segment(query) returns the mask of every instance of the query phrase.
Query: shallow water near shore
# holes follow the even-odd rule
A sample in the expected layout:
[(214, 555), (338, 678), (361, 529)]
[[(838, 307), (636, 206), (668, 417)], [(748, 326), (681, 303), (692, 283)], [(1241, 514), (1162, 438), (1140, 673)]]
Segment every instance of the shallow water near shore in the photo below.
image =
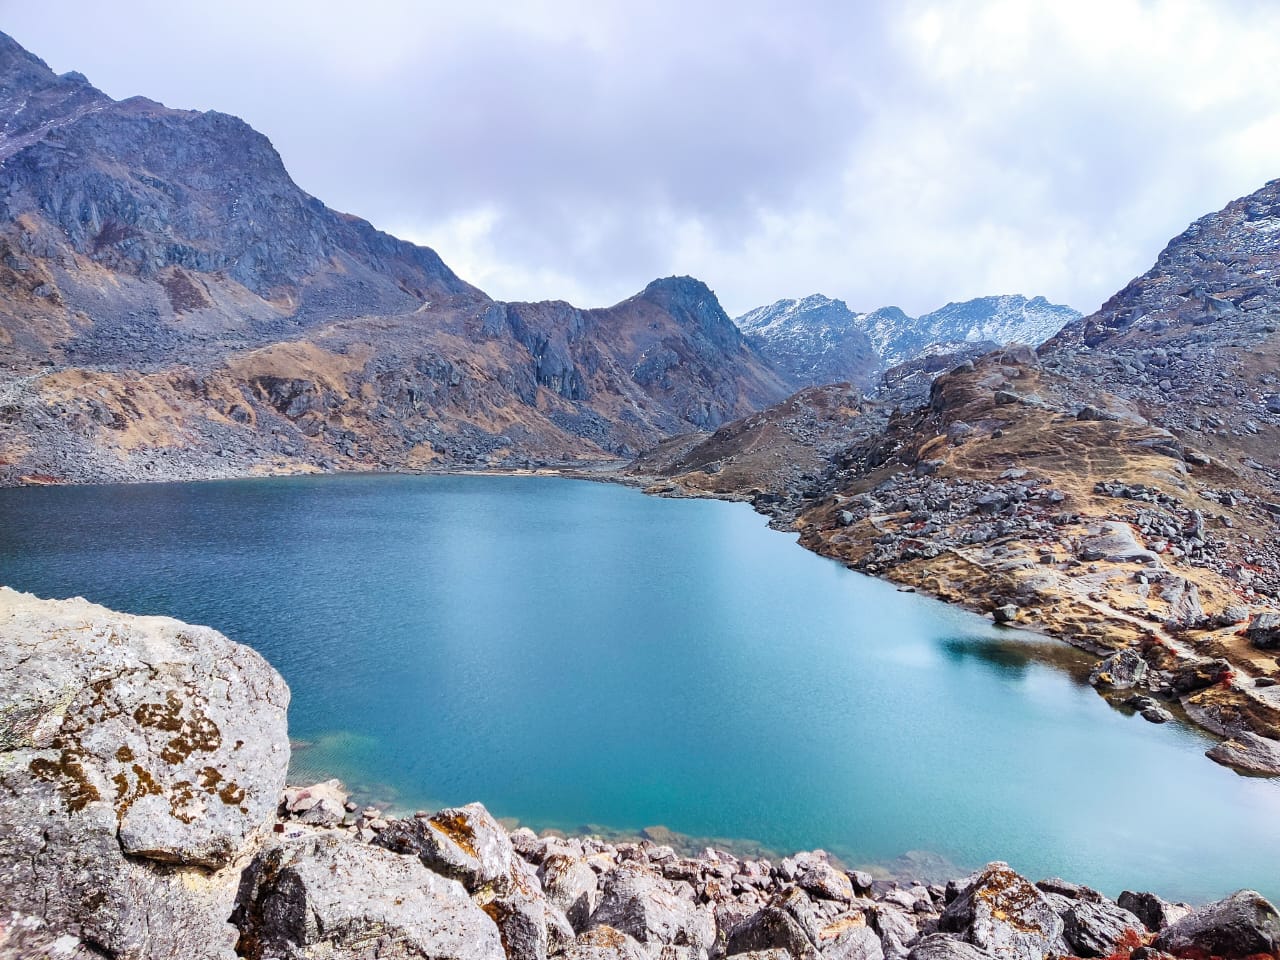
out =
[(889, 861), (909, 850), (930, 850), (966, 869), (999, 857), (1031, 877), (1058, 875), (1117, 894), (1123, 887), (1200, 901), (1246, 885), (1280, 899), (1280, 780), (1242, 777), (1203, 758), (1209, 737), (1181, 724), (1157, 727), (1112, 709), (1083, 682), (1088, 659), (1060, 643), (996, 627), (979, 617), (856, 574), (798, 547), (743, 504), (649, 498), (628, 487), (552, 478), (343, 476), (178, 484), (0, 490), (0, 583), (48, 597), (80, 595), (114, 608), (211, 625), (262, 652), (290, 682), (295, 780), (340, 776), (368, 796), (407, 810), (480, 800), (499, 816), (570, 831), (593, 823), (628, 832), (658, 824), (691, 836), (747, 838), (777, 852), (824, 847), (851, 865)]

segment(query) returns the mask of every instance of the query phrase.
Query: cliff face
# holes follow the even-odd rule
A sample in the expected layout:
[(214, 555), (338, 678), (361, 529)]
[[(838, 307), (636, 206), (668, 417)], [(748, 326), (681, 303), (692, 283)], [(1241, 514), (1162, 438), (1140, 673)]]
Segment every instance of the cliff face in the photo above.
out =
[(524, 465), (530, 461), (602, 459), (636, 450), (678, 430), (711, 427), (785, 395), (785, 384), (740, 336), (705, 286), (688, 278), (663, 280), (613, 309), (582, 311), (564, 303), (500, 304), (463, 282), (432, 251), (383, 234), (364, 221), (329, 209), (294, 185), (269, 140), (232, 116), (174, 110), (140, 97), (116, 103), (78, 75), (55, 76), (40, 60), (0, 34), (0, 420), (0, 483), (34, 475), (73, 480), (172, 478), (323, 469), (414, 468), (429, 465)]

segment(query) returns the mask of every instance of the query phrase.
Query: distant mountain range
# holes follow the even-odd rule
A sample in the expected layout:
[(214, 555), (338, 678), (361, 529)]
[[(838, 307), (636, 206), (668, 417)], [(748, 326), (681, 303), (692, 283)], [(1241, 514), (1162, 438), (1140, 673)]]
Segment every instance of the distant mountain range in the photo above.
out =
[(752, 310), (734, 321), (754, 346), (798, 388), (847, 380), (865, 390), (876, 386), (884, 370), (929, 354), (982, 353), (1014, 341), (1036, 347), (1082, 314), (1069, 307), (1049, 303), (1044, 297), (990, 296), (947, 305), (923, 316), (913, 318), (897, 307), (883, 307), (865, 314), (852, 311), (844, 302), (816, 294), (797, 300), (784, 300)]

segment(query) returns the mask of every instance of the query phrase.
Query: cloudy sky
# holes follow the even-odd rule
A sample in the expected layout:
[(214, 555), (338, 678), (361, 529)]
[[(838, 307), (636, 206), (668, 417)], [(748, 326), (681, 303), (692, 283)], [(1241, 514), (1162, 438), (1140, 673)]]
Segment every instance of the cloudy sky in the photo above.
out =
[(466, 279), (505, 299), (566, 298), (586, 307), (617, 302), (658, 276), (690, 273), (710, 283), (732, 315), (772, 300), (822, 292), (862, 310), (893, 303), (913, 312), (988, 293), (1042, 294), (1089, 312), (1150, 262), (1187, 223), (1280, 175), (1280, 5), (1268, 0), (1123, 0), (920, 2), (653, 0), (625, 4), (593, 0), (470, 0), (466, 2), (233, 0), (198, 5), (156, 0), (0, 0), (0, 26), (60, 72), (76, 69), (114, 97), (144, 94), (173, 106), (234, 112), (270, 136), (302, 188), (393, 233), (431, 245)]

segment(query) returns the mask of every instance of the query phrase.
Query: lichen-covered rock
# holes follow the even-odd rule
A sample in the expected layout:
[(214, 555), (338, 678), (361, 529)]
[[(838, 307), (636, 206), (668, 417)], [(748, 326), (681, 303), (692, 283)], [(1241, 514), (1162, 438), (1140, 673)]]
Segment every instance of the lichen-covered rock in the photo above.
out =
[(1241, 890), (1227, 898), (1198, 908), (1162, 931), (1153, 944), (1157, 949), (1178, 955), (1196, 953), (1225, 958), (1240, 958), (1256, 954), (1272, 954), (1280, 950), (1280, 916), (1272, 904), (1254, 890)]
[(970, 943), (1004, 960), (1041, 960), (1051, 954), (1071, 953), (1063, 939), (1063, 921), (1053, 909), (1045, 894), (1004, 863), (996, 862), (987, 866), (968, 887), (949, 904), (939, 920), (939, 930), (957, 934)]
[(316, 832), (280, 842), (264, 851), (246, 872), (234, 918), (240, 929), (239, 953), (253, 960), (282, 957), (342, 960), (367, 957), (448, 960), (505, 960), (497, 927), (472, 901), (460, 883), (426, 869), (415, 858), (396, 854), (337, 833)]
[(590, 920), (591, 927), (605, 925), (630, 935), (645, 945), (667, 945), (690, 948), (691, 956), (703, 958), (715, 941), (715, 921), (710, 911), (679, 895), (669, 882), (630, 862), (626, 862), (604, 877), (601, 900)]
[(418, 816), (390, 824), (376, 839), (378, 844), (396, 852), (413, 854), (435, 872), (460, 880), (472, 894), (483, 888), (505, 880), (510, 876), (515, 853), (507, 833), (481, 803), (471, 803), (461, 807), (444, 809), (428, 817)]
[(0, 891), (8, 908), (41, 916), (53, 931), (74, 932), (80, 939), (122, 957), (228, 956), (235, 936), (226, 923), (237, 882), (232, 864), (269, 828), (284, 783), (289, 754), (286, 726), (288, 691), (282, 679), (259, 655), (213, 631), (164, 618), (127, 616), (80, 600), (44, 601), (0, 587)]

